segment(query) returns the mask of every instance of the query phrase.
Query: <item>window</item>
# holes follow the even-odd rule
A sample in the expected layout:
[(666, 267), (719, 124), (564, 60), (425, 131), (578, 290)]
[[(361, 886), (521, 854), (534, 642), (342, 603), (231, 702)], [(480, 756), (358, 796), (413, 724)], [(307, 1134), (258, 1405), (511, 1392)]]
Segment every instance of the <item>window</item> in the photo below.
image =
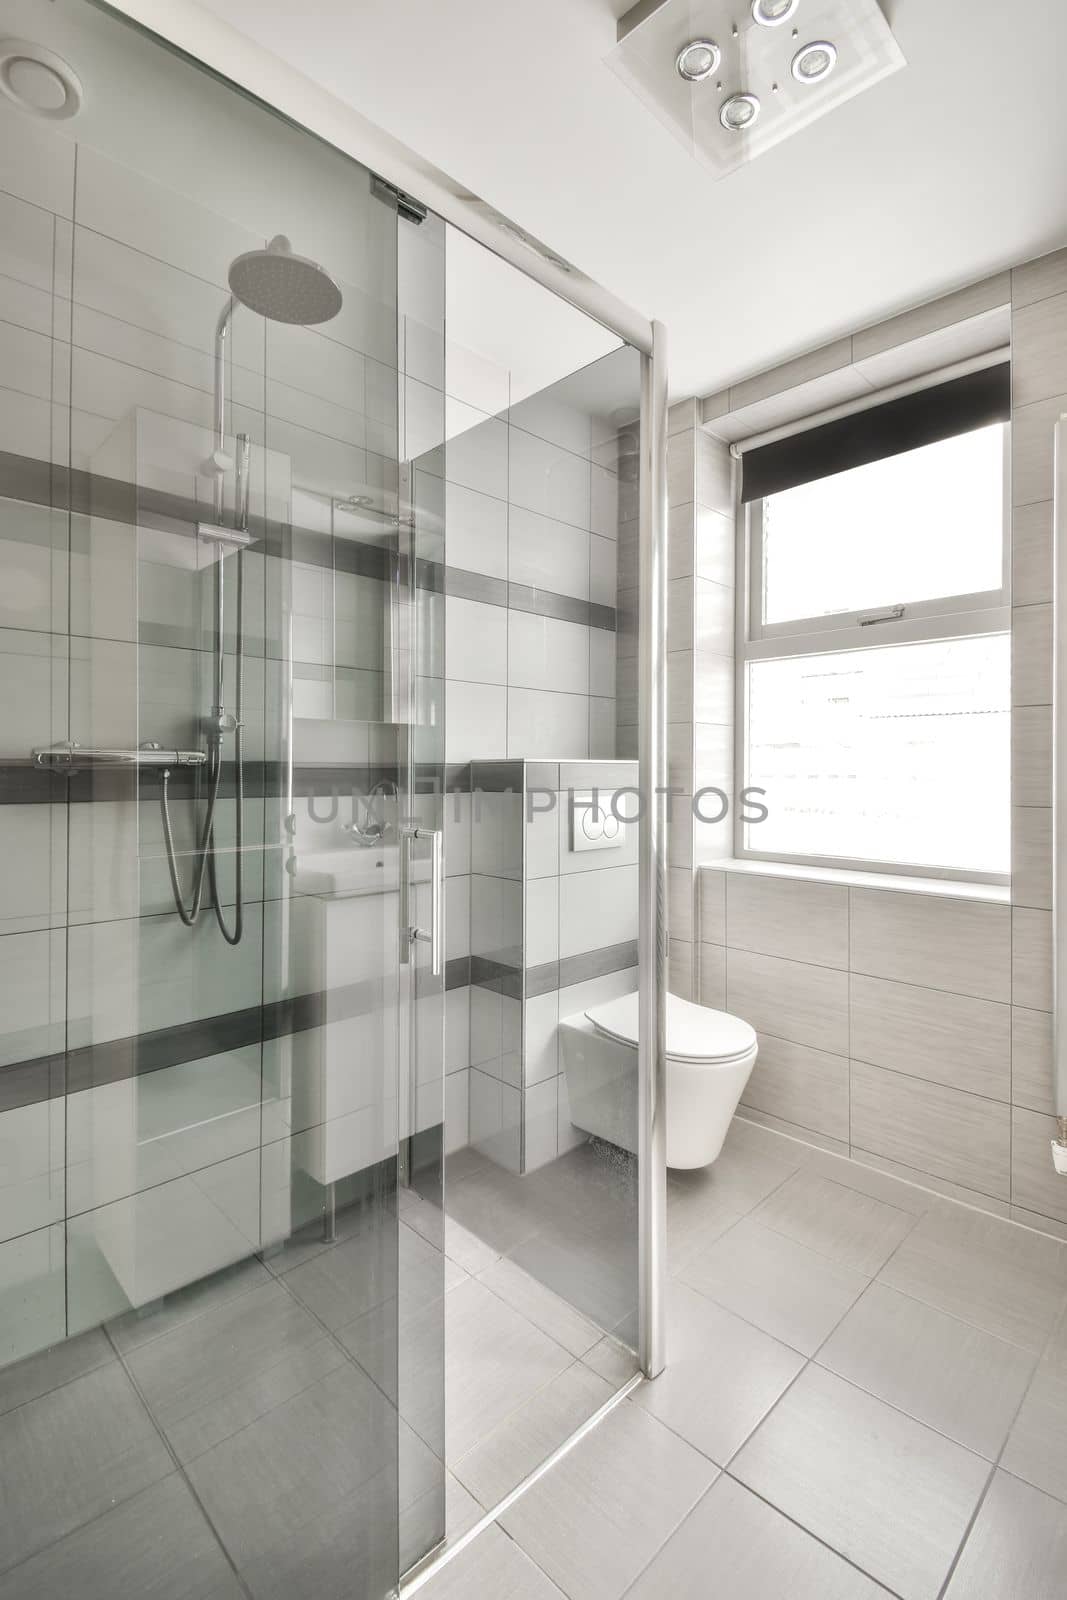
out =
[(747, 577), (739, 589), (746, 607), (739, 751), (746, 786), (764, 789), (765, 820), (739, 822), (738, 854), (1001, 882), (1010, 870), (1010, 639), (1006, 568), (1008, 370), (1001, 365), (744, 453)]

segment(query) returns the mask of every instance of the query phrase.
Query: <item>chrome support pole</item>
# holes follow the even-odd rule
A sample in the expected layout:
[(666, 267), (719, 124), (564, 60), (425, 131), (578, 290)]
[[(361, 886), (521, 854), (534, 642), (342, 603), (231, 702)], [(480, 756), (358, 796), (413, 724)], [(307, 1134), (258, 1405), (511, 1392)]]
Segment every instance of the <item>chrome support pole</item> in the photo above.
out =
[(652, 354), (642, 358), (641, 457), (639, 544), (639, 779), (643, 797), (639, 830), (639, 1356), (644, 1376), (655, 1379), (665, 1365), (664, 1296), (666, 1252), (666, 1027), (667, 740), (666, 669), (667, 525), (667, 412), (666, 330), (661, 323), (652, 323)]
[(1061, 416), (1054, 428), (1053, 587), (1053, 710), (1052, 861), (1053, 1070), (1056, 1131), (1050, 1147), (1054, 1172), (1067, 1176), (1067, 823), (1063, 820), (1067, 803), (1067, 416)]

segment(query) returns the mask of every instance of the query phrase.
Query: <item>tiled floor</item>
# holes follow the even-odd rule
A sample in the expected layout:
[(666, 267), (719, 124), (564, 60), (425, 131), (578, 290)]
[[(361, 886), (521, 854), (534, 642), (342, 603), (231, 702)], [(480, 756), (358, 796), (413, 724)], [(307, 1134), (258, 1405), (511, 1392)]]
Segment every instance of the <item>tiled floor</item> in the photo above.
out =
[[(469, 1155), (458, 1162), (455, 1186), (465, 1216), (493, 1218), (491, 1244), (409, 1191), (401, 1193), (399, 1294), (393, 1220), (373, 1206), (343, 1213), (333, 1245), (313, 1231), (264, 1260), (252, 1259), (156, 1304), (0, 1371), (0, 1599), (78, 1596), (279, 1600), (385, 1595), (395, 1562), (397, 1476), (402, 1550), (420, 1555), (439, 1533), (444, 1488), (448, 1535), (455, 1538), (490, 1509), (595, 1411), (635, 1369), (634, 1357), (606, 1333), (621, 1317), (619, 1199), (592, 1150), (565, 1159), (555, 1180), (515, 1189), (516, 1181)], [(523, 1249), (538, 1248), (541, 1265), (573, 1282), (601, 1322), (564, 1300), (518, 1263)], [(581, 1199), (581, 1225), (567, 1232), (566, 1219)], [(444, 1406), (440, 1357), (442, 1325), (445, 1333)]]
[(712, 1172), (672, 1175), (669, 1184), (669, 1367), (660, 1379), (639, 1389), (424, 1587), (419, 1600), (703, 1600), (711, 1593), (733, 1600), (875, 1600), (1060, 1600), (1067, 1581), (1067, 1246), (738, 1120)]

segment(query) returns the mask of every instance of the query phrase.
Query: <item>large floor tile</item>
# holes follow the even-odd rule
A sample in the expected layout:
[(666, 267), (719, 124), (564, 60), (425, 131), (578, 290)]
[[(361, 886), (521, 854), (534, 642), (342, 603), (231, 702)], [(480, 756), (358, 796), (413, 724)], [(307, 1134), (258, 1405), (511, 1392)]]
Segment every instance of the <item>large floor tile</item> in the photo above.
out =
[(570, 1353), (530, 1323), (473, 1278), (449, 1294), (445, 1369), (447, 1460), (455, 1464), (515, 1410), (572, 1364)]
[(905, 1600), (935, 1600), (989, 1475), (989, 1464), (874, 1398), (814, 1366), (809, 1366), (733, 1462), (732, 1474)]
[(571, 1600), (619, 1600), (715, 1478), (717, 1470), (702, 1456), (643, 1411), (624, 1401), (551, 1470), (521, 1497), (502, 1519), (502, 1525)]
[(876, 1283), (867, 1290), (819, 1352), (818, 1363), (986, 1458), (995, 1459), (1006, 1437), (1035, 1365), (1033, 1353), (1005, 1342), (922, 1302)]
[(865, 1275), (843, 1266), (747, 1218), (705, 1249), (693, 1255), (680, 1275), (684, 1282), (803, 1354), (812, 1355), (867, 1286)]
[(374, 1385), (353, 1366), (346, 1365), (197, 1458), (188, 1468), (194, 1489), (245, 1580), (257, 1595), (288, 1592), (316, 1593), (323, 1597), (359, 1591), (355, 1574), (388, 1570), (389, 1550), (395, 1567), (397, 1486), (397, 1414)]
[(1067, 1506), (1002, 1472), (996, 1473), (948, 1587), (945, 1600), (1063, 1600), (1067, 1568)]
[(482, 1596), (496, 1600), (564, 1600), (561, 1592), (531, 1560), (516, 1543), (496, 1526), (486, 1529), (419, 1591), (421, 1600), (480, 1600)]
[(115, 1600), (119, 1597), (136, 1597), (140, 1600), (240, 1600), (242, 1591), (215, 1537), (184, 1482), (175, 1473), (54, 1544), (0, 1579), (0, 1600)]
[(725, 1600), (768, 1600), (775, 1596), (787, 1596), (789, 1600), (881, 1600), (887, 1591), (727, 1475), (720, 1477), (627, 1594), (627, 1600), (703, 1600), (713, 1593)]
[(805, 1364), (802, 1356), (675, 1279), (668, 1284), (666, 1333), (668, 1354), (667, 1368), (655, 1381), (641, 1385), (634, 1393), (633, 1402), (658, 1418), (720, 1466), (725, 1466)]
[(837, 1262), (869, 1277), (877, 1273), (915, 1224), (914, 1216), (872, 1197), (802, 1170), (769, 1196), (753, 1213), (753, 1219)]
[(1043, 1346), (1067, 1294), (1067, 1245), (1011, 1223), (957, 1205), (941, 1202), (919, 1222), (880, 1275), (883, 1281), (1008, 1341), (1037, 1351)]
[(171, 1458), (123, 1370), (115, 1364), (103, 1367), (6, 1414), (0, 1421), (0, 1500), (4, 1508), (0, 1526), (0, 1570), (7, 1569), (174, 1470)]
[(613, 1330), (636, 1310), (638, 1296), (638, 1242), (636, 1226), (623, 1232), (616, 1227), (587, 1230), (578, 1224), (564, 1225), (553, 1224), (522, 1242), (510, 1253), (510, 1259), (530, 1276), (547, 1287), (604, 1332)]
[(130, 1368), (145, 1400), (180, 1461), (187, 1462), (309, 1386), (346, 1361), (346, 1355), (281, 1282), (274, 1282), (243, 1296), (130, 1354)]
[(115, 1359), (114, 1351), (105, 1334), (98, 1328), (0, 1369), (0, 1413), (7, 1412), (55, 1389)]
[(711, 1167), (689, 1172), (670, 1172), (667, 1187), (667, 1225), (669, 1265), (671, 1272), (681, 1270), (689, 1256), (718, 1237), (789, 1179), (802, 1163), (804, 1147), (779, 1138), (765, 1148), (762, 1142), (736, 1132), (740, 1124), (735, 1120), (723, 1150)]
[(582, 1356), (602, 1339), (602, 1330), (569, 1303), (543, 1285), (508, 1258), (500, 1258), (479, 1274), (479, 1281), (576, 1357)]
[(1067, 1502), (1067, 1322), (1063, 1322), (1050, 1342), (1013, 1426), (1000, 1463), (1006, 1470)]
[(492, 1509), (599, 1409), (612, 1396), (612, 1386), (578, 1361), (510, 1413), (463, 1457), (450, 1463), (458, 1479), (474, 1494), (485, 1509)]
[(202, 1315), (228, 1300), (238, 1297), (269, 1282), (271, 1275), (258, 1259), (245, 1260), (173, 1293), (147, 1307), (127, 1313), (108, 1324), (108, 1333), (120, 1353), (127, 1353)]

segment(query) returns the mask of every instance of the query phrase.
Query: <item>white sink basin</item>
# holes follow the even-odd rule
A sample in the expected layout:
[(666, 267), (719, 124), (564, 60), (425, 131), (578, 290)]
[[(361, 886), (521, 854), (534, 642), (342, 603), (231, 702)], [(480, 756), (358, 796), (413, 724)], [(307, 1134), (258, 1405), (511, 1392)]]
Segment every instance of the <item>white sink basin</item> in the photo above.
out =
[(329, 896), (368, 895), (397, 889), (397, 851), (394, 844), (381, 848), (367, 848), (352, 846), (348, 848), (297, 855), (288, 865), (295, 893)]

